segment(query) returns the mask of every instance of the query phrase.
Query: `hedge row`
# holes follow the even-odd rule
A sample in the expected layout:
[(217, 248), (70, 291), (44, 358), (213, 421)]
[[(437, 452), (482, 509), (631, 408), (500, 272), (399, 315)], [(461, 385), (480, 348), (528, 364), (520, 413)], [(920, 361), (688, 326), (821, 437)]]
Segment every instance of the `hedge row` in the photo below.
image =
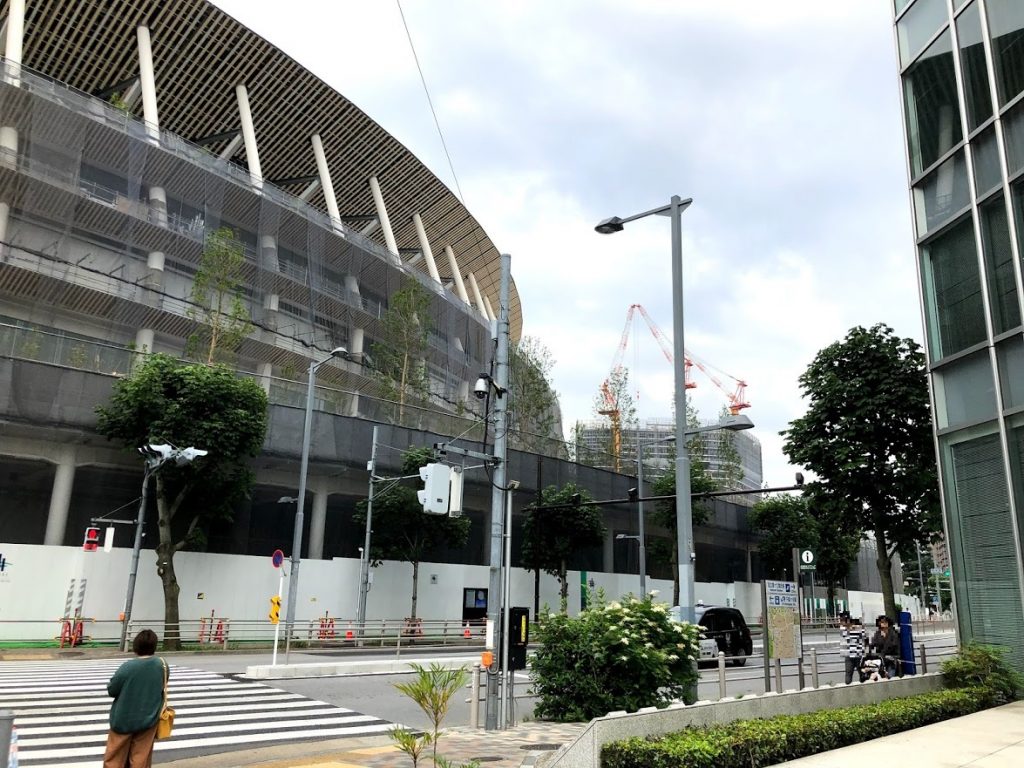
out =
[(601, 754), (601, 768), (759, 768), (850, 745), (976, 712), (1001, 703), (990, 688), (974, 687), (940, 691), (867, 705), (759, 720), (749, 720), (702, 728), (692, 728), (662, 737), (650, 739), (634, 738), (604, 745)]

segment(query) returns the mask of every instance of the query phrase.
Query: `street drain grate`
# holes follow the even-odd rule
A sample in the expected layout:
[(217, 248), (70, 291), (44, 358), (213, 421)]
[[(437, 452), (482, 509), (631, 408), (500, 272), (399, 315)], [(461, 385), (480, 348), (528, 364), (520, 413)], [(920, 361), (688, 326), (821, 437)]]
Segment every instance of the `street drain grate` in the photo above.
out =
[(481, 763), (496, 762), (502, 761), (505, 758), (501, 756), (479, 756), (471, 758), (471, 762), (474, 761)]
[(535, 744), (525, 745), (520, 746), (520, 750), (536, 750), (553, 751), (559, 749), (560, 745), (559, 744), (545, 743), (539, 743)]

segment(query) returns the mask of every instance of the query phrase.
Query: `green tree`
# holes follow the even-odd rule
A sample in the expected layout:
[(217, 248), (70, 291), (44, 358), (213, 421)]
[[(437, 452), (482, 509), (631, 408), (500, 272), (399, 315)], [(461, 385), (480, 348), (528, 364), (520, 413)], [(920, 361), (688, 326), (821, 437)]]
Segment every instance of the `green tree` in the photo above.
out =
[(371, 345), (373, 370), (385, 397), (397, 403), (397, 421), (403, 423), (405, 408), (410, 400), (425, 399), (429, 393), (429, 381), (425, 361), (429, 348), (431, 296), (416, 280), (408, 279), (402, 288), (389, 296), (388, 307), (381, 319), (381, 339)]
[(897, 616), (891, 568), (893, 554), (939, 528), (939, 502), (924, 354), (912, 339), (896, 337), (892, 329), (881, 323), (869, 329), (855, 327), (841, 340), (821, 350), (799, 380), (809, 410), (781, 433), (785, 439), (783, 449), (792, 463), (812, 470), (820, 479), (809, 487), (814, 498), (842, 507), (846, 511), (842, 523), (848, 532), (872, 531), (877, 543), (877, 563), (887, 615)]
[(809, 548), (818, 553), (818, 523), (813, 517), (803, 496), (778, 495), (761, 500), (754, 504), (748, 516), (748, 521), (752, 529), (759, 534), (758, 550), (765, 571), (774, 578), (794, 577), (792, 553), (793, 548)]
[[(386, 560), (394, 560), (411, 563), (413, 569), (410, 618), (417, 618), (418, 573), (420, 564), (427, 556), (443, 547), (461, 547), (467, 542), (471, 524), (468, 517), (452, 517), (425, 513), (417, 497), (418, 469), (433, 461), (433, 454), (430, 448), (413, 448), (403, 454), (401, 475), (416, 477), (401, 481), (395, 481), (373, 497), (373, 535), (369, 558), (374, 568)], [(354, 518), (358, 526), (364, 526), (366, 518), (366, 502), (359, 502)]]
[(516, 448), (529, 452), (539, 452), (550, 444), (552, 437), (558, 438), (557, 431), (559, 424), (556, 394), (551, 384), (550, 375), (554, 363), (550, 350), (538, 339), (527, 336), (510, 345), (510, 367), (508, 421)]
[(227, 368), (184, 363), (157, 353), (140, 362), (130, 377), (117, 381), (109, 404), (97, 408), (99, 433), (133, 451), (148, 444), (168, 443), (180, 447), (194, 447), (208, 450), (208, 455), (182, 467), (167, 463), (154, 474), (158, 515), (157, 571), (163, 586), (165, 605), (164, 648), (175, 651), (180, 647), (178, 589), (173, 556), (182, 549), (205, 544), (204, 527), (213, 520), (232, 520), (233, 505), (248, 494), (253, 477), (246, 461), (260, 453), (267, 426), (267, 396), (255, 380), (239, 378)]
[(186, 346), (186, 356), (209, 365), (226, 359), (235, 351), (252, 328), (251, 319), (243, 301), (244, 267), (245, 262), (243, 249), (230, 228), (222, 227), (207, 235), (200, 265), (194, 277), (190, 304), (187, 315), (197, 323), (197, 328), (189, 337)]
[[(523, 529), (522, 557), (532, 570), (540, 569), (559, 579), (561, 589), (562, 612), (567, 612), (568, 587), (567, 572), (569, 563), (575, 554), (586, 548), (602, 545), (606, 531), (599, 507), (584, 504), (593, 500), (588, 491), (569, 482), (560, 488), (556, 486), (549, 486), (543, 490), (541, 496), (542, 508), (538, 510), (535, 505), (528, 506)], [(542, 507), (562, 505), (566, 508), (547, 510)]]
[(831, 497), (823, 499), (817, 497), (812, 493), (807, 496), (810, 513), (816, 523), (818, 536), (815, 577), (816, 581), (825, 585), (827, 597), (832, 613), (835, 613), (835, 590), (844, 583), (852, 565), (856, 561), (860, 548), (862, 536), (861, 531), (848, 527), (846, 519), (846, 508), (842, 499), (837, 500)]

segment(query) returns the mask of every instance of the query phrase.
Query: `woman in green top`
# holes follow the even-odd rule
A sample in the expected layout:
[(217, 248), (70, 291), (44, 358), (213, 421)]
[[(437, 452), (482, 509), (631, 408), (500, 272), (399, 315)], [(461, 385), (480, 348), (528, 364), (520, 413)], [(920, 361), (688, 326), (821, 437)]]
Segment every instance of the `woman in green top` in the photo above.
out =
[(114, 698), (110, 713), (110, 726), (103, 766), (109, 768), (150, 768), (157, 724), (163, 705), (165, 663), (154, 655), (158, 640), (153, 630), (144, 629), (134, 638), (132, 647), (137, 657), (121, 665), (110, 680), (107, 687), (108, 694)]

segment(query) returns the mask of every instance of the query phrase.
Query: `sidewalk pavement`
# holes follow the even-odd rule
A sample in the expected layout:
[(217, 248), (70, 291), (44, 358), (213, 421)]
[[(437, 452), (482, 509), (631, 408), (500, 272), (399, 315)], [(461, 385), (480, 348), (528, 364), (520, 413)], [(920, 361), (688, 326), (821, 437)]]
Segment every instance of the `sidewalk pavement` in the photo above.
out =
[(863, 743), (780, 764), (788, 768), (834, 768), (838, 766), (873, 765), (907, 765), (934, 768), (1019, 768), (1024, 765), (1024, 700), (1014, 703)]
[[(388, 736), (378, 736), (304, 743), (188, 758), (175, 761), (159, 761), (159, 768), (234, 768), (241, 765), (256, 768), (395, 768), (412, 764), (411, 759), (396, 748)], [(564, 724), (560, 723), (528, 722), (507, 731), (490, 731), (460, 727), (446, 729), (439, 742), (438, 754), (458, 766), (476, 759), (486, 768), (517, 768), (536, 765), (539, 758), (553, 753), (560, 746), (576, 737), (585, 727), (584, 723)], [(421, 758), (421, 764), (430, 762)]]

